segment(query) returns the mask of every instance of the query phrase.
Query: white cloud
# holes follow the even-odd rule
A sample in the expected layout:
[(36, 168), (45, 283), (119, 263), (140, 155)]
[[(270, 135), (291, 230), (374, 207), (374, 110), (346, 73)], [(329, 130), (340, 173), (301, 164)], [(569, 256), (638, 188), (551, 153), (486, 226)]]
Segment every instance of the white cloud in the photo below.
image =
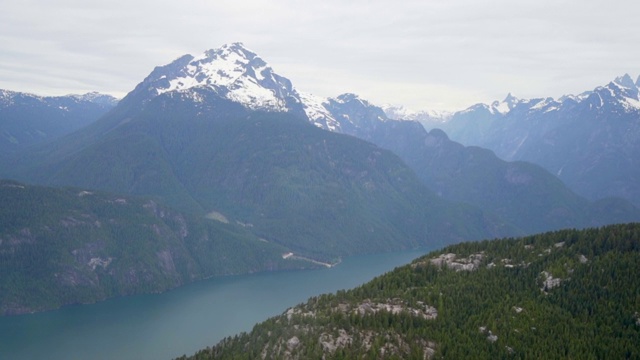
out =
[(314, 2), (296, 0), (264, 1), (213, 1), (195, 0), (173, 1), (123, 0), (96, 2), (68, 0), (5, 0), (0, 5), (0, 88), (44, 94), (58, 94), (95, 90), (122, 95), (129, 91), (156, 66), (165, 64), (185, 53), (197, 53), (229, 42), (242, 41), (272, 65), (276, 71), (290, 78), (299, 89), (325, 96), (333, 96), (350, 90), (377, 102), (384, 99), (418, 108), (458, 108), (503, 97), (508, 91), (523, 97), (557, 96), (588, 90), (624, 73), (640, 74), (640, 23), (634, 18), (640, 11), (640, 5), (633, 2), (614, 0), (604, 4), (600, 1), (528, 1), (484, 0), (420, 1), (360, 0), (347, 2), (331, 0)]

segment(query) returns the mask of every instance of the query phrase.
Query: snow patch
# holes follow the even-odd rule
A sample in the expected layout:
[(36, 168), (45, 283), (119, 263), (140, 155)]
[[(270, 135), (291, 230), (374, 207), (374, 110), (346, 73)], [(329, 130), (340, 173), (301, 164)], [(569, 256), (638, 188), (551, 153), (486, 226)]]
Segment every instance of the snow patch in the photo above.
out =
[[(192, 59), (184, 68), (177, 72), (178, 75), (168, 81), (168, 86), (155, 88), (158, 95), (169, 92), (190, 89), (198, 87), (208, 88), (217, 91), (222, 88), (229, 90), (224, 96), (233, 101), (238, 102), (251, 109), (258, 109), (272, 111), (287, 111), (286, 104), (284, 97), (288, 89), (288, 84), (282, 83), (270, 67), (258, 56), (245, 48), (239, 43), (233, 43), (214, 50), (209, 50)], [(158, 80), (166, 79), (166, 75), (162, 75)]]
[(311, 123), (320, 128), (334, 132), (339, 132), (340, 128), (340, 124), (326, 107), (330, 103), (328, 99), (316, 96), (308, 93), (298, 92), (303, 105), (304, 110)]

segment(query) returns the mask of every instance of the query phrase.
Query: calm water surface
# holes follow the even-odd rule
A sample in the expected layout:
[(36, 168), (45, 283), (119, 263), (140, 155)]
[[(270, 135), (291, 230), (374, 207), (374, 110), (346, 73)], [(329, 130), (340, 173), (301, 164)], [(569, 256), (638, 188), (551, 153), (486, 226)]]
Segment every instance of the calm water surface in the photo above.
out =
[(223, 338), (252, 328), (254, 324), (281, 313), (289, 307), (305, 301), (312, 296), (357, 286), (397, 266), (405, 264), (429, 251), (425, 249), (396, 253), (359, 256), (345, 259), (342, 263), (331, 269), (269, 273), (212, 279), (192, 284), (161, 294), (134, 296), (110, 300), (96, 304), (72, 306), (50, 312), (10, 317), (0, 317), (0, 359), (169, 359), (185, 354), (191, 354), (204, 347), (213, 345)]

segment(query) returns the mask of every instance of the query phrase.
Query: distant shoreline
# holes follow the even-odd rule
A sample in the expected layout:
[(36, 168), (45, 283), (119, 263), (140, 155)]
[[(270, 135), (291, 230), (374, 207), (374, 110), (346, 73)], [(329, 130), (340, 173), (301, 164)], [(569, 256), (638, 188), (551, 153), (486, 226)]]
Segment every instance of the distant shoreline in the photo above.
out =
[(343, 261), (340, 257), (336, 262), (332, 263), (324, 262), (317, 260), (298, 255), (293, 254), (295, 253), (290, 252), (282, 255), (283, 260), (284, 259), (299, 260), (310, 262), (314, 264), (320, 265), (324, 266), (328, 268), (331, 268), (338, 265)]

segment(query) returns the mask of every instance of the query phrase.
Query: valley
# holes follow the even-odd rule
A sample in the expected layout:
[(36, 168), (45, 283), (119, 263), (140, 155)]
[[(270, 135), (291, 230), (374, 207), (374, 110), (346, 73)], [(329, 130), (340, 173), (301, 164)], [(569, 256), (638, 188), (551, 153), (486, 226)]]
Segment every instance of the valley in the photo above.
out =
[(44, 358), (55, 360), (74, 358), (137, 359), (141, 360), (168, 359), (194, 352), (226, 337), (244, 331), (249, 331), (256, 323), (281, 313), (288, 307), (302, 302), (312, 296), (358, 286), (374, 277), (412, 260), (429, 250), (425, 249), (391, 253), (348, 257), (335, 267), (301, 271), (260, 272), (256, 274), (216, 277), (190, 284), (159, 294), (136, 295), (116, 298), (94, 304), (67, 306), (57, 310), (17, 316), (0, 317), (0, 353), (7, 359), (35, 359)]
[[(424, 112), (412, 115), (399, 108), (377, 106), (353, 93), (324, 98), (303, 92), (242, 43), (230, 43), (194, 56), (188, 54), (155, 68), (121, 100), (96, 93), (48, 98), (5, 90), (0, 91), (0, 306), (0, 333), (11, 339), (0, 346), (0, 356), (10, 347), (14, 358), (39, 357), (60, 341), (56, 357), (86, 356), (93, 350), (108, 358), (154, 358), (196, 353), (196, 358), (426, 358), (505, 357), (546, 358), (611, 354), (633, 357), (639, 352), (630, 339), (637, 337), (637, 284), (633, 282), (638, 246), (637, 126), (640, 115), (639, 84), (626, 75), (582, 95), (524, 101), (509, 94), (505, 101), (478, 105), (453, 113)], [(441, 249), (353, 290), (346, 290), (411, 259), (417, 249)], [(94, 327), (99, 335), (83, 337), (77, 354), (72, 340)], [(601, 333), (590, 319), (592, 315), (613, 332)], [(112, 350), (98, 338), (121, 339)], [(180, 300), (155, 307), (158, 298)], [(75, 325), (66, 328), (63, 322), (76, 316)], [(250, 330), (251, 324), (276, 315)], [(131, 339), (141, 346), (131, 352)], [(562, 318), (564, 329), (553, 322)]]

